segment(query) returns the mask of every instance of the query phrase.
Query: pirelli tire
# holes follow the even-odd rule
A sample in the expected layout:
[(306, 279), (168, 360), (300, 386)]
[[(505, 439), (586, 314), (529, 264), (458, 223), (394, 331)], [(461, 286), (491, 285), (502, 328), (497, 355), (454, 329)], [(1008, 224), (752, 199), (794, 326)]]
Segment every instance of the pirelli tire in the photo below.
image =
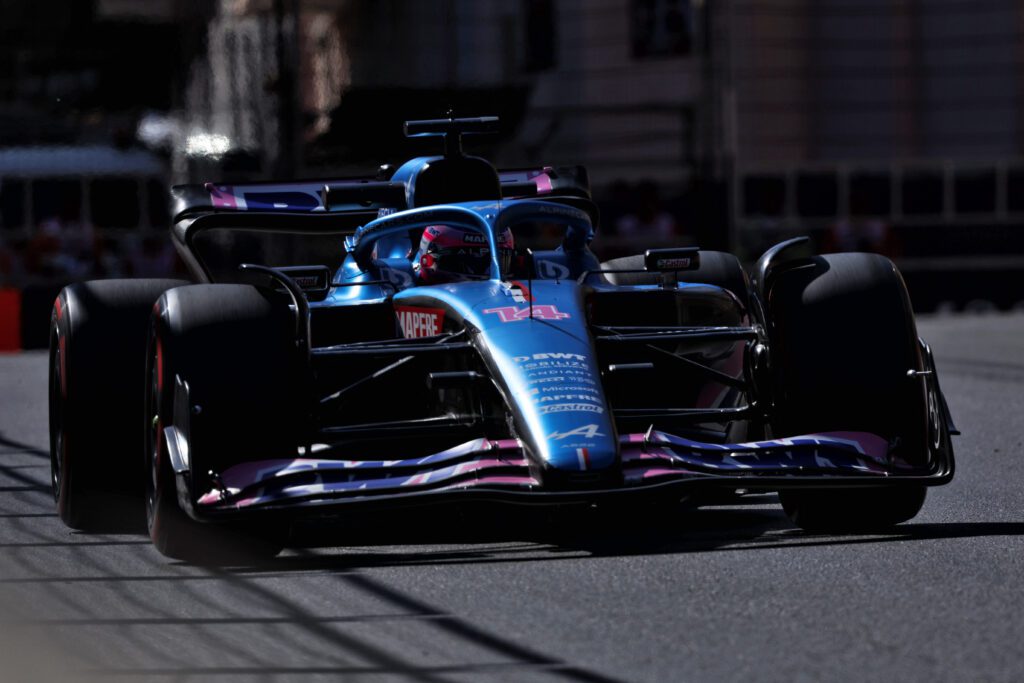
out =
[(145, 386), (145, 354), (147, 327), (153, 303), (165, 291), (188, 283), (171, 279), (113, 279), (78, 283), (65, 287), (56, 298), (51, 314), (48, 382), (51, 479), (58, 515), (67, 526), (81, 530), (101, 530), (131, 526), (142, 517), (132, 515), (133, 507), (141, 513), (140, 500), (144, 482), (139, 454), (142, 442), (142, 398)]
[[(765, 303), (770, 330), (775, 399), (774, 435), (779, 437), (827, 431), (862, 431), (877, 434), (895, 444), (895, 454), (910, 464), (925, 466), (929, 460), (929, 415), (926, 382), (908, 375), (908, 371), (925, 369), (908, 292), (894, 263), (879, 254), (841, 253), (814, 257), (803, 264), (783, 270), (770, 280)], [(882, 529), (912, 519), (922, 508), (927, 490), (920, 484), (842, 489), (786, 489), (779, 492), (784, 511), (797, 526), (813, 531), (844, 531)]]
[[(183, 506), (195, 506), (198, 497), (216, 487), (217, 473), (242, 461), (295, 457), (308, 387), (301, 387), (301, 363), (295, 344), (295, 313), (270, 293), (248, 285), (214, 284), (177, 288), (159, 299), (154, 307), (147, 348), (146, 441), (145, 457), (147, 529), (155, 546), (164, 556), (201, 565), (256, 560), (278, 554), (288, 530), (275, 526), (202, 522), (189, 515)], [(187, 436), (189, 459), (187, 473), (176, 473), (169, 462), (166, 429), (173, 426)], [(175, 477), (184, 477), (185, 487), (179, 487)]]
[[(749, 287), (749, 279), (738, 259), (734, 255), (724, 252), (701, 250), (700, 255), (700, 263), (697, 269), (679, 273), (679, 281), (714, 285), (732, 292), (743, 305), (747, 306)], [(605, 278), (611, 283), (617, 285), (635, 285), (658, 284), (662, 281), (660, 273), (640, 272), (605, 273)], [(644, 271), (644, 255), (634, 255), (609, 260), (600, 264), (603, 270)]]

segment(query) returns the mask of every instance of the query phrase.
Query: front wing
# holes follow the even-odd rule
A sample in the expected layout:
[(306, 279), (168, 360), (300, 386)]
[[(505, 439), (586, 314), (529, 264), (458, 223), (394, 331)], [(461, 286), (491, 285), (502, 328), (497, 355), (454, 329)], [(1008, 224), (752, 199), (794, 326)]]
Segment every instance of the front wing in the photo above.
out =
[[(725, 444), (704, 443), (652, 430), (645, 434), (621, 435), (621, 478), (614, 486), (547, 489), (538, 478), (520, 441), (477, 439), (430, 456), (401, 460), (342, 460), (311, 457), (254, 461), (236, 465), (221, 473), (215, 489), (199, 494), (194, 504), (187, 490), (187, 473), (178, 472), (179, 501), (197, 520), (250, 515), (265, 511), (322, 514), (355, 506), (389, 506), (483, 500), (528, 504), (558, 504), (633, 497), (684, 496), (705, 486), (769, 490), (801, 486), (838, 487), (913, 484), (937, 485), (950, 481), (954, 463), (937, 450), (938, 461), (926, 469), (910, 465), (893, 456), (886, 440), (864, 432), (834, 432), (747, 443)], [(168, 443), (176, 443), (175, 434), (168, 434)]]

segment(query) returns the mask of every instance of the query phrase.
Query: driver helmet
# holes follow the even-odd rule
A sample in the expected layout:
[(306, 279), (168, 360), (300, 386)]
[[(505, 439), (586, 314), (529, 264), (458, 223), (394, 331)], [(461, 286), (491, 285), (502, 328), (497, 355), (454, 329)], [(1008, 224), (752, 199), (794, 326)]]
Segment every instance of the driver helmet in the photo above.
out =
[[(482, 278), (488, 275), (491, 263), (490, 252), (486, 236), (476, 230), (444, 225), (434, 225), (425, 227), (413, 264), (421, 283), (436, 284)], [(499, 252), (499, 262), (504, 273), (510, 269), (514, 248), (514, 242), (511, 230), (507, 228), (495, 236)]]

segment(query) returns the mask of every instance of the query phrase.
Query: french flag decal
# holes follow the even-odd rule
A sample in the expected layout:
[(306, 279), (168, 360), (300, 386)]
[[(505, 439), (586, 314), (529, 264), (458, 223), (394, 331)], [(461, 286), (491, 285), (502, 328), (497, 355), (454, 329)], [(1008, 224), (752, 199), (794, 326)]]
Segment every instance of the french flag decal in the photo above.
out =
[(590, 462), (589, 459), (589, 453), (587, 448), (577, 448), (576, 451), (577, 456), (580, 467), (583, 471), (589, 469)]

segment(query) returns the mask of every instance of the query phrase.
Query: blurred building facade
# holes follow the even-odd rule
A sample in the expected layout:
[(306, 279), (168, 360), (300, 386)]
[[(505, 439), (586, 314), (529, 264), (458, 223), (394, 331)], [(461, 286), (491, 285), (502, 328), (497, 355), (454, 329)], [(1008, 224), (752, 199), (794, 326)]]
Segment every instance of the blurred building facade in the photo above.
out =
[[(905, 269), (972, 254), (992, 265), (992, 254), (1024, 254), (1017, 228), (1024, 220), (1024, 7), (1016, 0), (526, 0), (511, 2), (495, 0), (293, 0), (298, 28), (297, 88), (301, 95), (295, 135), (307, 144), (297, 167), (313, 175), (365, 171), (369, 161), (394, 161), (410, 149), (398, 133), (401, 119), (459, 113), (499, 113), (509, 122), (505, 135), (486, 151), (504, 165), (579, 163), (587, 166), (605, 212), (604, 243), (615, 249), (640, 234), (655, 240), (700, 242), (703, 246), (736, 248), (750, 257), (778, 238), (808, 231), (823, 249), (867, 249), (902, 257)], [(272, 21), (274, 2), (225, 2), (210, 28), (240, 26), (254, 13)], [(256, 87), (250, 109), (267, 105)], [(215, 95), (195, 99), (217, 108)], [(272, 155), (273, 142), (263, 142), (264, 155)]]
[(189, 25), (205, 20), (203, 11), (182, 0), (153, 0), (143, 3), (114, 0), (35, 0), (5, 2), (0, 23), (0, 286), (47, 286), (75, 279), (129, 275), (146, 271), (149, 263), (160, 262), (173, 269), (173, 253), (164, 247), (167, 224), (167, 158), (160, 150), (146, 149), (136, 137), (138, 122), (147, 111), (168, 112), (174, 108), (176, 90), (184, 81), (177, 65), (190, 53)]
[[(19, 251), (54, 217), (92, 229), (112, 249), (159, 234), (168, 221), (158, 188), (174, 181), (351, 174), (435, 148), (401, 138), (401, 121), (410, 118), (498, 113), (506, 123), (501, 136), (468, 144), (506, 167), (542, 163), (587, 165), (605, 216), (603, 242), (610, 250), (631, 248), (636, 238), (737, 248), (749, 255), (777, 238), (809, 230), (823, 248), (865, 248), (911, 259), (1024, 254), (1018, 228), (1024, 219), (1024, 6), (1016, 0), (178, 0), (37, 0), (13, 3), (0, 27), (0, 143), (10, 164), (29, 157), (23, 143), (52, 150), (92, 148), (105, 164), (126, 150), (145, 155), (164, 170), (139, 176), (128, 167), (37, 171), (0, 169), (0, 249)], [(92, 214), (115, 189), (122, 198), (134, 182), (133, 210), (97, 217)], [(126, 62), (145, 64), (144, 80)]]
[(962, 262), (964, 255), (1024, 254), (1024, 242), (1015, 235), (1024, 219), (1024, 6), (1018, 0), (732, 0), (727, 11), (731, 28), (729, 89), (736, 128), (724, 153), (734, 159), (733, 212), (737, 240), (757, 247), (783, 234), (810, 230), (822, 243), (842, 248), (865, 248), (907, 257), (927, 257), (933, 268), (943, 258)]
[[(332, 129), (312, 142), (326, 169), (371, 154), (398, 155), (409, 152), (409, 144), (400, 139), (401, 119), (443, 116), (449, 108), (460, 115), (499, 114), (506, 124), (506, 133), (490, 146), (483, 140), (481, 150), (505, 167), (539, 164), (584, 164), (605, 210), (603, 245), (615, 250), (617, 227), (624, 235), (651, 227), (654, 239), (696, 241), (694, 224), (713, 226), (709, 240), (721, 246), (725, 238), (724, 168), (713, 164), (714, 146), (704, 143), (717, 125), (711, 62), (718, 48), (708, 38), (712, 16), (698, 0), (443, 0), (428, 3), (411, 0), (362, 1), (343, 2), (337, 18), (349, 66), (347, 89), (332, 117)], [(373, 149), (359, 148), (366, 139), (375, 140)], [(694, 216), (716, 216), (699, 222)]]
[(700, 99), (701, 80), (696, 12), (688, 0), (532, 0), (513, 2), (498, 0), (448, 0), (430, 3), (390, 0), (353, 6), (348, 18), (359, 28), (347, 34), (352, 64), (352, 87), (372, 86), (385, 82), (394, 87), (441, 91), (462, 88), (525, 89), (518, 133), (498, 150), (502, 163), (523, 164), (545, 161), (586, 164), (598, 186), (622, 179), (650, 178), (667, 183), (682, 183), (696, 154), (696, 109)]
[[(710, 20), (701, 3), (688, 0), (447, 0), (222, 0), (204, 30), (204, 50), (190, 63), (173, 162), (175, 179), (202, 177), (332, 176), (365, 173), (377, 163), (398, 161), (410, 154), (436, 150), (401, 138), (402, 120), (455, 115), (499, 114), (504, 122), (504, 133), (495, 140), (470, 141), (469, 146), (508, 167), (542, 163), (586, 165), (599, 196), (610, 196), (608, 228), (613, 230), (621, 217), (627, 226), (657, 224), (667, 240), (675, 237), (680, 220), (665, 217), (692, 208), (681, 200), (713, 167), (705, 129), (716, 125), (708, 57), (713, 49), (704, 25)], [(714, 233), (724, 242), (724, 201), (717, 201)], [(725, 198), (721, 177), (712, 197)]]

